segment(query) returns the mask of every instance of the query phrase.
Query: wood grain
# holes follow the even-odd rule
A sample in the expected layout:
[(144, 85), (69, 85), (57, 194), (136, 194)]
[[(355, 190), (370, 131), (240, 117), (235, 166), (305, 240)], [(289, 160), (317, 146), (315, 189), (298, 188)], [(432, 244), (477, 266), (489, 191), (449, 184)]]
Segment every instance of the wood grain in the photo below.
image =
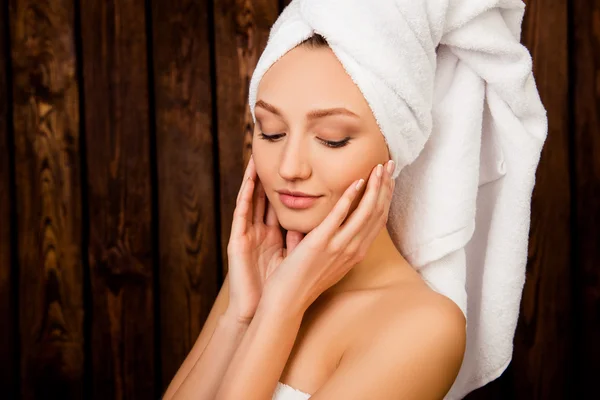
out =
[(0, 386), (3, 391), (3, 395), (9, 398), (17, 398), (18, 389), (19, 369), (17, 349), (18, 322), (17, 318), (15, 296), (17, 289), (14, 284), (16, 270), (13, 266), (13, 241), (11, 236), (15, 230), (12, 215), (14, 211), (12, 201), (12, 174), (11, 165), (12, 159), (10, 155), (14, 152), (11, 134), (12, 125), (9, 121), (9, 101), (11, 88), (8, 87), (9, 51), (7, 44), (8, 21), (7, 8), (3, 3), (0, 7), (0, 98), (8, 100), (0, 102), (0, 326), (4, 327), (0, 332)]
[(270, 28), (277, 18), (279, 11), (278, 0), (224, 0), (216, 3), (214, 15), (217, 82), (217, 114), (219, 155), (221, 229), (221, 251), (223, 258), (223, 277), (227, 272), (227, 246), (231, 230), (232, 218), (236, 200), (245, 167), (250, 157), (253, 128), (253, 122), (248, 103), (248, 90), (251, 77), (258, 59), (266, 44)]
[(153, 276), (151, 173), (150, 169), (147, 55), (145, 4), (143, 0), (100, 0), (81, 3), (81, 30), (85, 103), (85, 123), (89, 213), (89, 257), (92, 297), (92, 313), (93, 317), (91, 333), (93, 397), (97, 399), (149, 399), (154, 397), (155, 363), (154, 351)]
[(571, 313), (571, 279), (570, 210), (571, 204), (569, 166), (569, 121), (567, 97), (569, 88), (567, 26), (567, 0), (528, 0), (521, 40), (530, 51), (533, 58), (533, 71), (542, 101), (547, 110), (549, 129), (536, 176), (536, 185), (533, 193), (527, 277), (521, 304), (521, 312), (515, 336), (512, 366), (514, 370), (514, 399), (558, 399), (571, 398), (573, 389)]
[(576, 373), (579, 380), (575, 383), (581, 396), (598, 393), (598, 377), (600, 373), (600, 290), (600, 131), (600, 7), (599, 1), (583, 0), (573, 1), (573, 34), (572, 63), (574, 76), (573, 89), (574, 125), (573, 159), (574, 195), (575, 206), (573, 248), (575, 255), (572, 266), (576, 278), (576, 301), (574, 305), (574, 314), (578, 315), (577, 323), (578, 333), (574, 338), (575, 350), (579, 356)]
[(15, 158), (17, 213), (18, 258), (20, 269), (19, 307), (20, 311), (22, 398), (82, 398), (83, 355), (83, 321), (81, 243), (81, 202), (79, 136), (79, 104), (73, 26), (73, 2), (69, 0), (45, 1), (35, 0), (11, 0), (10, 5), (10, 25), (13, 81)]
[(213, 151), (214, 139), (210, 42), (211, 29), (208, 1), (186, 0), (152, 1), (152, 13), (155, 105), (158, 176), (160, 265), (160, 295), (162, 375), (162, 390), (166, 388), (196, 340), (213, 304), (220, 286), (219, 276), (220, 260), (217, 247), (219, 243), (216, 227), (218, 216), (215, 212), (215, 177)]

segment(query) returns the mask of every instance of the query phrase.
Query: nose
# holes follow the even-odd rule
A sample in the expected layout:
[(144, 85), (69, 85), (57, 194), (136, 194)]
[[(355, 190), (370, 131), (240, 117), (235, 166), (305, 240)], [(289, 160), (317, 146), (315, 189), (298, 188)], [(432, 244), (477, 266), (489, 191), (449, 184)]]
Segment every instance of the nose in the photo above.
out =
[(311, 168), (308, 159), (308, 155), (302, 141), (295, 141), (291, 139), (286, 142), (284, 150), (281, 155), (279, 166), (279, 174), (283, 179), (291, 181), (298, 180), (303, 180), (309, 178), (311, 174)]

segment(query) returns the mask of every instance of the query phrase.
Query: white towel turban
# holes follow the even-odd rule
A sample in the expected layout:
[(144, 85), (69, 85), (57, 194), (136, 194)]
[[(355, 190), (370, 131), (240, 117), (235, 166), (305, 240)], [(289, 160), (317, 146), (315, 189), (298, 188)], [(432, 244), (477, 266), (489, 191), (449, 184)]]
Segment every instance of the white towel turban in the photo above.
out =
[(462, 367), (446, 399), (458, 399), (499, 376), (511, 361), (514, 335), (525, 276), (530, 219), (531, 196), (540, 155), (547, 133), (547, 118), (533, 78), (531, 55), (519, 41), (525, 4), (518, 0), (293, 0), (283, 11), (274, 24), (250, 82), (249, 103), (253, 118), (258, 84), (269, 67), (288, 51), (315, 33), (322, 35), (366, 99), (386, 140), (391, 155), (396, 164), (396, 186), (387, 226), (397, 248), (432, 288), (453, 300), (465, 313), (467, 320), (467, 345)]

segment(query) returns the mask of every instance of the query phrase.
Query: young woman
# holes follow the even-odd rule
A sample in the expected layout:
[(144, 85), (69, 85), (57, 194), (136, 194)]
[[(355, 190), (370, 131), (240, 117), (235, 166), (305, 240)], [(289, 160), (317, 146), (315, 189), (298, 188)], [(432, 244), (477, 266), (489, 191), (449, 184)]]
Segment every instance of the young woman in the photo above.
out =
[[(166, 391), (164, 399), (408, 399), (443, 399), (458, 374), (465, 349), (466, 331), (464, 314), (453, 301), (429, 288), (393, 244), (385, 224), (395, 183), (390, 177), (394, 167), (384, 139), (366, 100), (322, 37), (316, 35), (279, 58), (262, 78), (258, 91), (252, 153), (238, 197), (228, 249), (229, 272), (201, 334)], [(287, 231), (284, 239), (279, 226)]]

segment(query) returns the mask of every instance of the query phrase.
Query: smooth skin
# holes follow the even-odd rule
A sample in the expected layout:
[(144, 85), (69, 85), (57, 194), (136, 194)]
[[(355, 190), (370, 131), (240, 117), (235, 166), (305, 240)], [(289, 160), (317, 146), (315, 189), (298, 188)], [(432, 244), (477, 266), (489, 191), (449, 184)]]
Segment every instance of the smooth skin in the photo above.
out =
[[(238, 197), (228, 252), (230, 268), (222, 289), (196, 343), (169, 386), (164, 398), (227, 399), (270, 399), (278, 380), (311, 394), (313, 399), (364, 399), (368, 398), (439, 399), (448, 391), (459, 370), (464, 352), (466, 331), (464, 315), (453, 302), (429, 288), (393, 245), (385, 224), (394, 187), (386, 168), (377, 176), (377, 164), (385, 164), (389, 156), (383, 137), (363, 96), (330, 50), (298, 48), (287, 53), (268, 70), (259, 86), (253, 154)], [(304, 210), (289, 209), (279, 201), (277, 190), (297, 190), (321, 196), (312, 208)], [(347, 108), (356, 116), (311, 112), (322, 108)], [(285, 249), (278, 225), (288, 230)], [(359, 192), (354, 187), (361, 178), (367, 182)], [(330, 147), (331, 142), (345, 142), (344, 146)]]

